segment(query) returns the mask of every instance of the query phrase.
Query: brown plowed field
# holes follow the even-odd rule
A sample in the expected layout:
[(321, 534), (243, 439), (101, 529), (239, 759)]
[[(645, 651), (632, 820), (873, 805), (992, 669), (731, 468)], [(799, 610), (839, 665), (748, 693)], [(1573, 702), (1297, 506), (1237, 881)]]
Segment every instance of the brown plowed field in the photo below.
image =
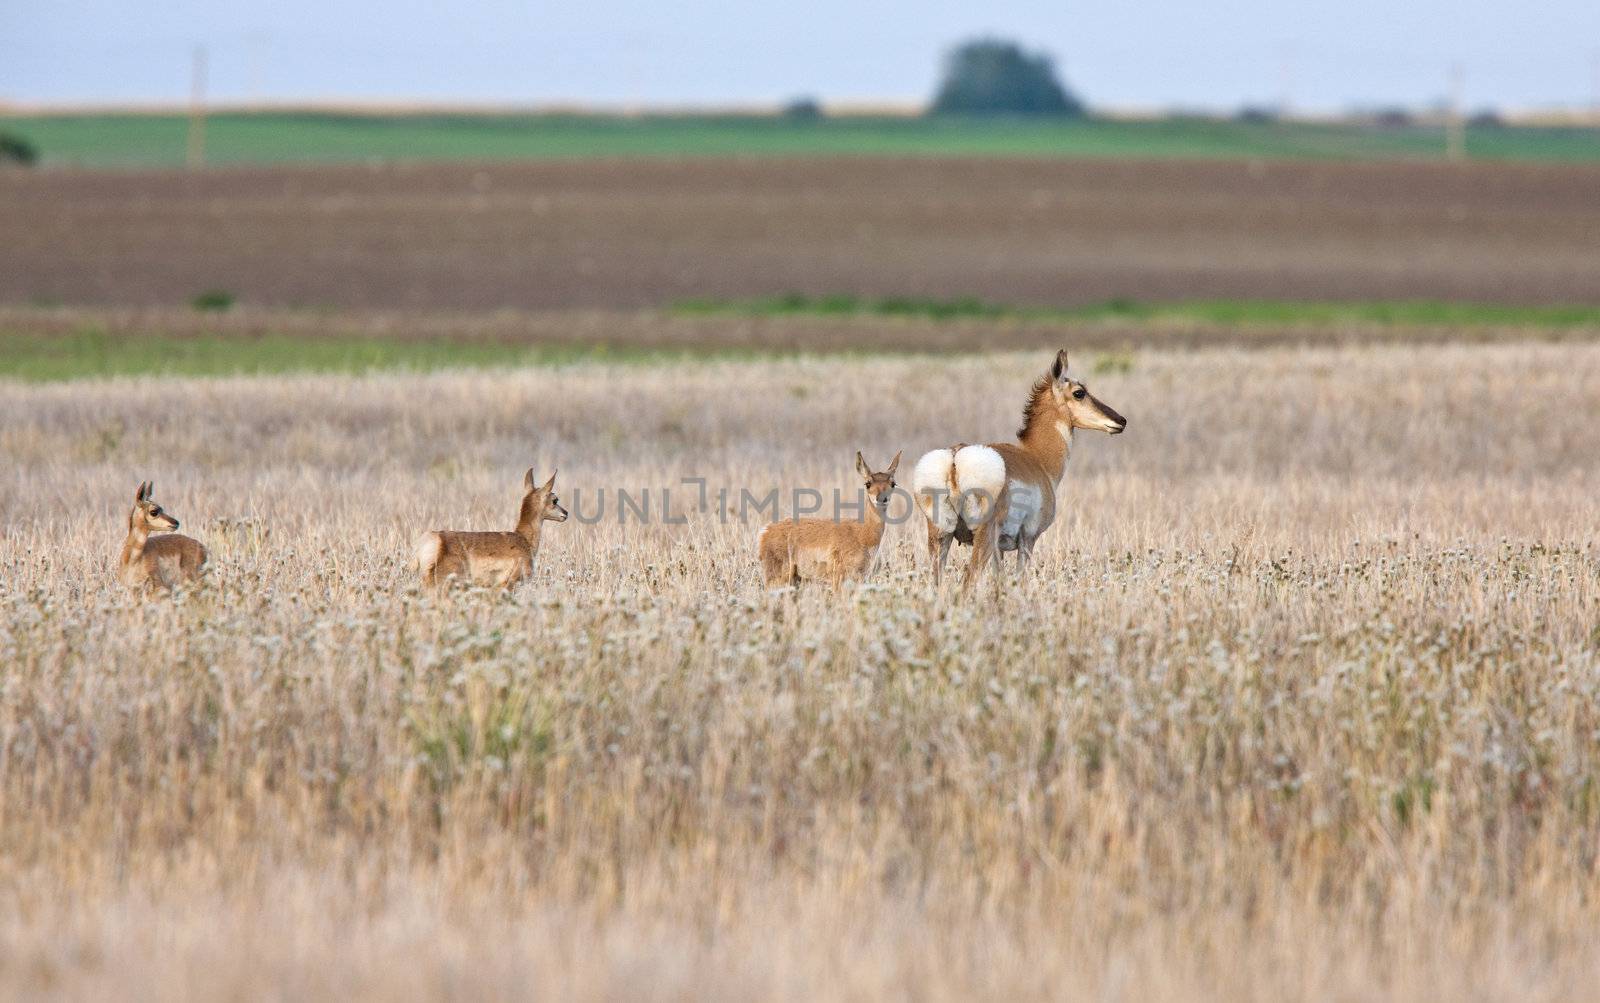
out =
[(599, 162), (243, 169), (204, 173), (0, 172), (0, 303), (180, 304), (202, 289), (225, 288), (247, 303), (268, 306), (476, 310), (655, 306), (690, 296), (744, 297), (793, 291), (948, 298), (969, 295), (1007, 303), (1068, 305), (1111, 298), (1456, 299), (1524, 303), (1600, 302), (1600, 168), (1583, 166), (1178, 162), (1111, 162), (832, 159)]

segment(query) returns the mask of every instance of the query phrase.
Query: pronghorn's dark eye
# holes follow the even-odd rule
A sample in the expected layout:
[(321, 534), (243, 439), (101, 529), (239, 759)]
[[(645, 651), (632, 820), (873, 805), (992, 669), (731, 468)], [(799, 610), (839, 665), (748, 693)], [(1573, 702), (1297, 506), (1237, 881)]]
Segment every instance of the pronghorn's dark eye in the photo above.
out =
[(1072, 395), (1075, 399), (1082, 400), (1086, 395), (1086, 389), (1082, 387), (1074, 388)]

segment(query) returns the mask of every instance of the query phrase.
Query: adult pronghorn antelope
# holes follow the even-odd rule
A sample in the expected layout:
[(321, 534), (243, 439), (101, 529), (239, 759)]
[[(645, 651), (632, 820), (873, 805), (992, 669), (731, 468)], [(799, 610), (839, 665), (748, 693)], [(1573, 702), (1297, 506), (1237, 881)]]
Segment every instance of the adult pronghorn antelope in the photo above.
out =
[(559, 503), (554, 491), (555, 472), (542, 487), (535, 484), (534, 471), (530, 468), (523, 479), (525, 492), (515, 530), (505, 532), (473, 532), (442, 530), (427, 532), (417, 540), (416, 558), (422, 584), (437, 589), (459, 576), (475, 584), (498, 585), (508, 589), (530, 576), (539, 547), (543, 521), (565, 522), (569, 514)]
[(929, 554), (937, 583), (952, 540), (975, 547), (962, 581), (965, 590), (988, 561), (998, 564), (1000, 551), (1017, 550), (1019, 569), (1026, 566), (1036, 540), (1055, 519), (1057, 487), (1064, 473), (1074, 430), (1085, 429), (1120, 434), (1128, 424), (1120, 414), (1090, 394), (1085, 384), (1069, 375), (1067, 351), (1060, 349), (1048, 373), (1033, 385), (1016, 442), (958, 446), (930, 451), (919, 460), (913, 472), (913, 491), (928, 523)]
[(823, 519), (793, 519), (774, 522), (764, 527), (758, 538), (758, 550), (767, 588), (799, 584), (802, 580), (828, 580), (837, 589), (845, 579), (865, 576), (872, 567), (884, 534), (887, 507), (895, 489), (894, 477), (901, 455), (898, 451), (884, 472), (871, 471), (859, 450), (856, 455), (856, 471), (863, 480), (868, 501), (866, 518), (861, 522), (845, 522)]
[(202, 573), (208, 557), (206, 548), (193, 538), (173, 532), (152, 535), (152, 531), (176, 531), (180, 523), (152, 499), (152, 482), (146, 481), (139, 485), (128, 521), (128, 532), (119, 556), (118, 577), (122, 583), (134, 589), (171, 591), (174, 587), (194, 580)]

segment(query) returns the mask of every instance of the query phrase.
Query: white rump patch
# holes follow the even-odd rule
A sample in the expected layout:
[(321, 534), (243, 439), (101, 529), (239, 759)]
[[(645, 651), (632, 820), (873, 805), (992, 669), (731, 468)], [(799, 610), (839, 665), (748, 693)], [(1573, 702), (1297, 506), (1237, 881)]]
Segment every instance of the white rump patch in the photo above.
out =
[(918, 460), (913, 472), (912, 481), (913, 494), (919, 507), (932, 525), (942, 534), (953, 533), (958, 517), (954, 507), (950, 489), (951, 475), (954, 464), (954, 451), (950, 449), (935, 449), (925, 454)]
[(919, 505), (931, 524), (942, 534), (953, 534), (959, 522), (965, 522), (969, 528), (983, 525), (990, 518), (995, 504), (1007, 485), (1004, 460), (997, 451), (988, 446), (972, 445), (957, 450), (941, 449), (931, 451), (920, 458), (913, 472), (913, 490)]
[(954, 459), (957, 485), (959, 490), (962, 518), (970, 527), (980, 526), (987, 522), (1006, 485), (1006, 470), (1004, 460), (996, 450), (988, 446), (974, 445), (964, 447), (957, 452)]
[(443, 545), (442, 537), (435, 530), (420, 535), (415, 544), (415, 555), (419, 572), (425, 574), (436, 565), (442, 555)]

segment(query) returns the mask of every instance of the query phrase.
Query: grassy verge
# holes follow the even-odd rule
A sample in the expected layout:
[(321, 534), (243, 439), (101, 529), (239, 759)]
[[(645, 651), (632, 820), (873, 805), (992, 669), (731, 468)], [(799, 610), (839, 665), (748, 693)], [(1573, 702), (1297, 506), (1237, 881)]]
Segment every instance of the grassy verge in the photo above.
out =
[[(378, 160), (485, 159), (751, 155), (756, 156), (861, 155), (1375, 159), (1439, 159), (1445, 154), (1441, 129), (1426, 125), (1386, 128), (1344, 123), (1258, 123), (1208, 119), (1040, 121), (851, 117), (801, 123), (763, 115), (642, 116), (458, 113), (377, 114), (287, 111), (215, 114), (207, 122), (207, 158), (212, 163), (339, 162)], [(166, 114), (0, 115), (0, 124), (35, 143), (47, 163), (96, 167), (179, 166), (185, 161), (186, 117)], [(1466, 142), (1469, 155), (1493, 159), (1600, 161), (1600, 130), (1550, 127), (1469, 127)]]
[(63, 335), (0, 331), (0, 378), (35, 382), (118, 376), (160, 375), (193, 376), (264, 375), (303, 372), (361, 373), (380, 370), (429, 370), (550, 365), (589, 360), (625, 361), (660, 356), (663, 352), (595, 345), (537, 345), (371, 337), (267, 335), (262, 337), (121, 335), (88, 329)]
[(919, 321), (1006, 320), (1082, 322), (1107, 321), (1169, 322), (1229, 325), (1313, 325), (1362, 324), (1425, 327), (1505, 326), (1562, 329), (1600, 326), (1600, 306), (1567, 305), (1533, 306), (1427, 301), (1345, 303), (1241, 300), (1222, 300), (1158, 303), (1117, 300), (1071, 308), (1023, 307), (995, 304), (972, 298), (933, 300), (906, 298), (870, 299), (841, 294), (819, 297), (791, 294), (785, 296), (745, 300), (692, 299), (673, 304), (673, 311), (682, 315), (809, 316), (842, 317), (902, 317)]
[(254, 310), (210, 314), (186, 310), (145, 312), (90, 308), (0, 308), (0, 379), (33, 382), (124, 376), (222, 376), (555, 366), (581, 362), (636, 363), (781, 357), (969, 353), (975, 351), (1053, 351), (1062, 345), (1100, 353), (1114, 366), (1139, 347), (1179, 348), (1404, 342), (1413, 343), (1593, 340), (1600, 332), (1600, 307), (1541, 307), (1418, 302), (1336, 304), (1265, 301), (1211, 301), (1170, 304), (1110, 303), (1062, 309), (1005, 306), (972, 299), (946, 301), (788, 296), (765, 300), (688, 300), (662, 312), (548, 312), (448, 315), (336, 314)]

